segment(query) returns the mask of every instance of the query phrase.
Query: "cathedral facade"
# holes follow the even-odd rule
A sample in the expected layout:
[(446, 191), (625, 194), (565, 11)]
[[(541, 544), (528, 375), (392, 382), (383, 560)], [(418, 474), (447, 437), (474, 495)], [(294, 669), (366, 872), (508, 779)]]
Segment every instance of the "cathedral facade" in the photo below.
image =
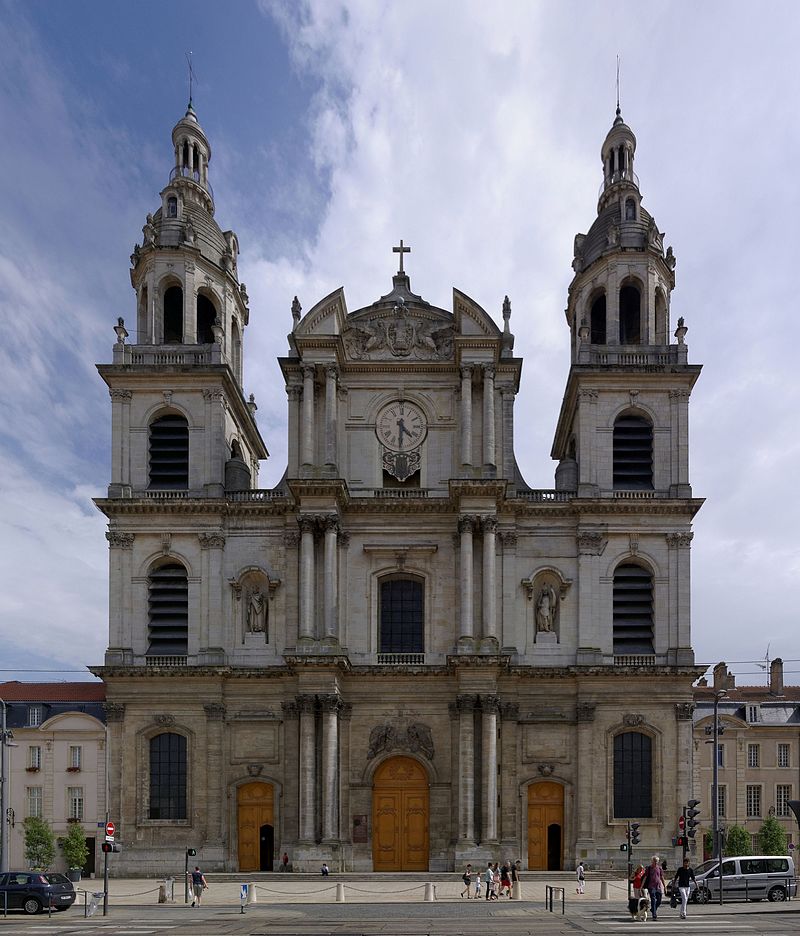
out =
[(258, 488), (258, 467), (268, 454), (241, 380), (249, 297), (237, 273), (238, 238), (217, 225), (208, 173), (211, 148), (191, 105), (172, 133), (175, 165), (130, 260), (136, 303), (136, 337), (118, 320), (112, 363), (98, 366), (112, 400), (112, 473), (107, 496), (96, 503), (109, 520), (110, 626), (105, 665), (93, 670), (106, 681), (110, 755), (110, 813), (125, 849), (116, 859), (121, 873), (160, 873), (172, 867), (184, 848), (196, 848), (206, 870), (271, 871), (285, 850), (298, 868), (368, 871), (447, 871), (466, 862), (512, 857), (531, 870), (618, 863), (628, 821), (638, 821), (645, 851), (664, 849), (691, 789), (692, 683), (698, 676), (690, 641), (690, 543), (696, 510), (688, 474), (688, 402), (700, 366), (688, 364), (684, 321), (669, 322), (676, 260), (643, 203), (633, 166), (636, 139), (618, 113), (602, 147), (603, 179), (596, 217), (587, 234), (576, 236), (566, 318), (572, 344), (551, 454), (557, 466), (552, 490), (528, 487), (514, 456), (515, 406), (522, 361), (513, 354), (509, 299), (502, 302), (502, 327), (470, 297), (454, 288), (451, 308), (436, 307), (412, 291), (403, 242), (390, 290), (369, 306), (350, 312), (341, 288), (304, 312), (295, 298), (287, 355), (278, 361), (288, 400), (288, 465), (274, 489)]

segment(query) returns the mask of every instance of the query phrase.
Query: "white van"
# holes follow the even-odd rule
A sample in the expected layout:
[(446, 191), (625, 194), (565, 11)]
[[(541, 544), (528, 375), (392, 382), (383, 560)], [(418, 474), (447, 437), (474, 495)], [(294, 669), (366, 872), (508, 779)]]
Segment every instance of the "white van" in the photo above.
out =
[[(782, 901), (797, 895), (797, 886), (793, 858), (789, 856), (738, 856), (722, 859), (722, 877), (723, 899), (761, 900), (765, 897), (771, 901)], [(691, 891), (691, 900), (703, 903), (719, 898), (720, 879), (717, 860), (710, 860), (695, 868), (697, 887)]]

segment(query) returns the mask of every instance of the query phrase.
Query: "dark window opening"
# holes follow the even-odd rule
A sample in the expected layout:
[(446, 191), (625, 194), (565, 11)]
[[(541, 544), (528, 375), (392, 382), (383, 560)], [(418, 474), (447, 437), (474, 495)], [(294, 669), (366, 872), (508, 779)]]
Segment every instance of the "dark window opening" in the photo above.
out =
[(240, 443), (235, 438), (231, 443), (231, 458), (243, 459)]
[(383, 489), (395, 489), (420, 488), (420, 473), (419, 469), (403, 481), (399, 480), (384, 469), (383, 474)]
[(177, 197), (173, 196), (170, 196), (167, 201), (167, 216), (170, 218), (176, 218), (178, 205)]
[(649, 421), (641, 417), (630, 415), (621, 415), (615, 422), (613, 432), (613, 488), (623, 490), (653, 490), (653, 431)]
[(652, 818), (652, 741), (649, 736), (638, 732), (624, 732), (614, 737), (614, 817), (618, 819), (623, 818)]
[(210, 299), (204, 295), (197, 296), (197, 337), (198, 343), (205, 344), (213, 343), (214, 339), (212, 328), (216, 319), (216, 310)]
[(183, 343), (183, 292), (180, 286), (172, 286), (167, 289), (164, 295), (164, 343)]
[(183, 167), (188, 168), (189, 166), (189, 147), (188, 142), (184, 142), (182, 150), (182, 163)]
[(592, 344), (606, 344), (606, 298), (604, 293), (595, 299), (591, 307), (590, 318), (591, 340)]
[(403, 578), (384, 580), (380, 587), (380, 620), (379, 653), (424, 653), (424, 595), (423, 584), (419, 580)]
[(613, 654), (621, 655), (653, 654), (653, 586), (651, 573), (642, 566), (632, 563), (623, 563), (615, 570), (613, 582)]
[(620, 292), (619, 323), (619, 336), (620, 344), (638, 344), (641, 340), (640, 317), (640, 292), (635, 286), (623, 286)]
[(182, 565), (173, 562), (160, 565), (151, 571), (148, 586), (149, 644), (147, 655), (166, 656), (186, 656), (188, 652), (188, 580), (186, 570)]
[(625, 203), (625, 220), (636, 220), (636, 209), (635, 202), (633, 198), (628, 198)]
[(184, 736), (173, 733), (162, 733), (150, 740), (150, 778), (149, 819), (187, 819), (187, 742)]
[(184, 490), (188, 488), (189, 465), (189, 433), (187, 420), (181, 415), (171, 414), (156, 419), (150, 424), (149, 437), (149, 487), (155, 489)]

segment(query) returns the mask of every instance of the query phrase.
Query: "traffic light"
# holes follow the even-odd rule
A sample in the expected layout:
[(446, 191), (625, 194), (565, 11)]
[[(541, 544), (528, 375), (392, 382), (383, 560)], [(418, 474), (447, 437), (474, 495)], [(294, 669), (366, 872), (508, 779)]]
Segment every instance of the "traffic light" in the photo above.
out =
[(638, 845), (640, 842), (640, 836), (639, 831), (640, 823), (631, 823), (630, 828), (630, 845)]
[(686, 837), (682, 835), (676, 836), (678, 837), (673, 837), (672, 841), (674, 847), (686, 847), (688, 843)]
[(696, 833), (696, 828), (699, 823), (695, 817), (699, 815), (700, 810), (695, 807), (699, 806), (701, 801), (694, 799), (688, 801), (686, 813), (686, 835), (690, 838), (694, 838)]
[(116, 843), (110, 842), (103, 842), (101, 846), (102, 853), (118, 853), (122, 851), (122, 846)]
[(196, 849), (192, 848), (187, 848), (186, 855), (190, 857), (194, 857), (198, 854), (197, 853)]

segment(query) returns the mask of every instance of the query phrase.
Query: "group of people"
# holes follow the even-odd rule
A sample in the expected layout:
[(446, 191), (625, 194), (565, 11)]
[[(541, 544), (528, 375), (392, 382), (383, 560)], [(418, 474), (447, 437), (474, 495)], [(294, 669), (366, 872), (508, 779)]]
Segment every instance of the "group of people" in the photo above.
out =
[(517, 861), (506, 860), (502, 866), (497, 862), (488, 862), (486, 871), (473, 871), (471, 864), (467, 864), (462, 876), (464, 888), (461, 892), (461, 897), (480, 899), (482, 887), (485, 887), (485, 900), (496, 900), (503, 896), (513, 899), (513, 884), (518, 881), (521, 862)]
[[(666, 862), (659, 863), (659, 856), (653, 855), (649, 866), (645, 869), (642, 864), (637, 867), (631, 879), (634, 897), (641, 897), (645, 892), (649, 895), (653, 920), (657, 920), (659, 908), (666, 890), (667, 875), (666, 870)], [(680, 896), (680, 919), (686, 919), (692, 880), (696, 883), (694, 871), (691, 867), (689, 858), (685, 856), (681, 866), (677, 870), (672, 880), (673, 900), (673, 906), (677, 906), (676, 895), (676, 889)]]

